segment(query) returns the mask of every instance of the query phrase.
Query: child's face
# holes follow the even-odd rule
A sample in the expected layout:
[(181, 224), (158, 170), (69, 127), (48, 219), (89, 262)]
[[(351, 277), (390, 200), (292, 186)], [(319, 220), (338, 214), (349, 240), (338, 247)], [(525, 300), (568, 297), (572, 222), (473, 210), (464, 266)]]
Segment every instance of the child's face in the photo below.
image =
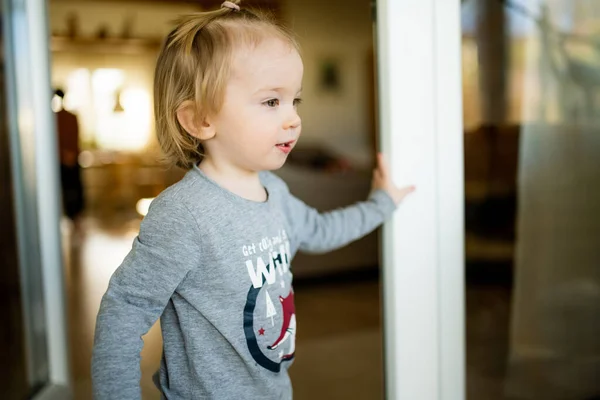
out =
[(297, 112), (303, 76), (303, 64), (298, 52), (288, 44), (278, 39), (266, 39), (254, 48), (240, 50), (234, 55), (231, 76), (227, 86), (223, 106), (219, 113), (210, 120), (216, 131), (216, 136), (205, 143), (206, 154), (213, 162), (228, 163), (230, 167), (246, 172), (278, 169), (283, 165), (289, 153), (295, 145), (301, 132), (301, 120)]

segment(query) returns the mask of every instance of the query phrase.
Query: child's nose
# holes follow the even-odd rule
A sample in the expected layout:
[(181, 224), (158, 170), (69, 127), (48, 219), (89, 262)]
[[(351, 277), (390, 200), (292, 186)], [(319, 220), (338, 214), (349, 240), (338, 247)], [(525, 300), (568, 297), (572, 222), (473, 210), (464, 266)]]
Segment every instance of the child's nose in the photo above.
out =
[(286, 129), (294, 129), (300, 126), (301, 122), (301, 118), (295, 110), (294, 111), (286, 121), (284, 125), (285, 130)]

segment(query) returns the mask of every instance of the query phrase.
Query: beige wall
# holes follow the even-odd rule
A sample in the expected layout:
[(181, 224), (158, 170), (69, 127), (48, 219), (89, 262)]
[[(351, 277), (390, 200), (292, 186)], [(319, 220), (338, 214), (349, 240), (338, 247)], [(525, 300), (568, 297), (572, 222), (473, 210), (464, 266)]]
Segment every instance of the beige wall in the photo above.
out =
[(72, 13), (76, 13), (78, 17), (80, 33), (81, 36), (95, 36), (100, 27), (104, 25), (108, 28), (109, 36), (118, 36), (122, 30), (128, 18), (133, 18), (133, 35), (137, 37), (148, 38), (164, 37), (169, 31), (171, 22), (179, 15), (199, 10), (197, 6), (186, 4), (151, 3), (147, 4), (138, 1), (134, 2), (123, 1), (119, 2), (112, 1), (108, 2), (82, 1), (72, 2), (50, 0), (49, 7), (50, 29), (53, 34), (66, 34), (67, 20)]
[[(299, 37), (305, 64), (305, 72), (303, 96), (305, 101), (301, 109), (303, 120), (303, 141), (322, 143), (345, 155), (356, 163), (367, 165), (370, 161), (369, 137), (371, 128), (369, 120), (369, 56), (372, 46), (372, 26), (369, 0), (327, 0), (289, 0), (284, 3), (284, 18)], [(321, 60), (328, 57), (332, 57), (340, 61), (341, 89), (339, 93), (324, 93), (319, 89), (318, 80), (319, 67)]]

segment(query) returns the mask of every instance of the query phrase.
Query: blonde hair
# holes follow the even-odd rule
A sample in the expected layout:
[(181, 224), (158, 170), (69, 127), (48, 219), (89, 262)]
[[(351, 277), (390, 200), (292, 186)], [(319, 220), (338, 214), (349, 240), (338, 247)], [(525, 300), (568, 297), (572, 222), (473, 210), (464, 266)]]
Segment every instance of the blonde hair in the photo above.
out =
[[(154, 103), (155, 125), (158, 140), (166, 161), (183, 168), (189, 168), (202, 160), (204, 150), (200, 140), (186, 132), (177, 120), (177, 112), (184, 102), (190, 100), (195, 102), (199, 117), (219, 112), (223, 102), (227, 82), (230, 76), (230, 67), (234, 51), (243, 45), (256, 45), (266, 37), (278, 37), (290, 43), (294, 48), (298, 49), (298, 45), (291, 33), (276, 22), (272, 16), (256, 11), (251, 11), (244, 8), (237, 10), (227, 7), (223, 7), (218, 10), (196, 13), (181, 18), (176, 27), (167, 37), (158, 57), (154, 80)], [(232, 0), (233, 4), (238, 5), (241, 0)]]

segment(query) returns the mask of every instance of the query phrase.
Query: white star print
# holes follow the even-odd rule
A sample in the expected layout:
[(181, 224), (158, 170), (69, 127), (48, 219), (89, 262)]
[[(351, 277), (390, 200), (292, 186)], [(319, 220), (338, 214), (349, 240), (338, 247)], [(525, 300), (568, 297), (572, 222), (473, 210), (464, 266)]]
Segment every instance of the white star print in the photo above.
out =
[(282, 359), (284, 355), (283, 349), (282, 351), (280, 351), (278, 355), (280, 359)]

